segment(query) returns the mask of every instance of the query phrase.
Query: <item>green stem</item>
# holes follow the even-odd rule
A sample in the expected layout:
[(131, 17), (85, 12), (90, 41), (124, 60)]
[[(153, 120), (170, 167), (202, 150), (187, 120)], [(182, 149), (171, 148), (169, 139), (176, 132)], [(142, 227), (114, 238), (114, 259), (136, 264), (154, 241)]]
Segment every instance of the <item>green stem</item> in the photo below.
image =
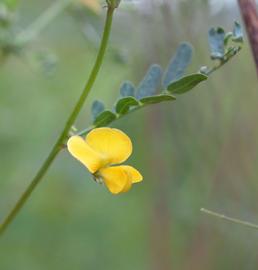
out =
[(39, 33), (57, 17), (70, 3), (74, 1), (75, 0), (59, 0), (55, 2), (43, 13), (27, 28), (21, 32), (20, 32), (16, 38), (15, 43), (19, 45), (23, 45), (38, 36)]
[(258, 225), (248, 222), (234, 218), (229, 217), (222, 214), (220, 214), (216, 212), (211, 211), (204, 208), (201, 208), (200, 211), (213, 216), (218, 218), (232, 222), (237, 224), (246, 226), (250, 228), (252, 228), (258, 230)]
[(14, 207), (0, 226), (0, 236), (16, 216), (23, 206), (28, 199), (35, 188), (39, 183), (47, 171), (59, 152), (62, 148), (64, 142), (67, 137), (71, 127), (79, 114), (88, 95), (95, 81), (103, 61), (104, 56), (107, 46), (110, 34), (112, 23), (114, 8), (109, 7), (107, 11), (106, 21), (101, 43), (97, 57), (89, 78), (83, 91), (80, 97), (68, 119), (62, 132), (56, 142), (49, 155), (30, 184), (20, 198)]
[(227, 62), (233, 58), (233, 56), (234, 56), (243, 48), (239, 46), (235, 52), (233, 52), (235, 53), (227, 56), (227, 54), (224, 60), (223, 60), (217, 65), (213, 67), (204, 74), (208, 76), (210, 75), (217, 70), (227, 63)]
[[(124, 117), (125, 116), (126, 116), (130, 113), (132, 113), (144, 107), (146, 107), (146, 105), (143, 105), (139, 106), (131, 110), (126, 114), (119, 114), (118, 116), (118, 113), (116, 119), (113, 120), (112, 123), (115, 121), (116, 121)], [(81, 136), (85, 135), (93, 129), (98, 127), (100, 126), (96, 126), (92, 125), (90, 126), (85, 129), (84, 129), (76, 134), (77, 136)]]

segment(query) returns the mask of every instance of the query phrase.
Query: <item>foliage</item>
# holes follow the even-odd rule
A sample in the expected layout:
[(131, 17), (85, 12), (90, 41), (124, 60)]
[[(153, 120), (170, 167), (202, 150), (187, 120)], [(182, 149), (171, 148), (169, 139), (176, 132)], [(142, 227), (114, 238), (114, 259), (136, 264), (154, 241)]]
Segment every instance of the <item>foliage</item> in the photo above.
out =
[[(129, 113), (151, 104), (155, 104), (167, 101), (172, 101), (176, 100), (176, 95), (183, 94), (194, 89), (197, 85), (206, 80), (210, 74), (223, 65), (239, 52), (243, 41), (243, 37), (240, 24), (235, 21), (233, 32), (225, 33), (224, 29), (220, 27), (209, 29), (208, 38), (211, 52), (210, 56), (212, 60), (219, 60), (219, 64), (211, 68), (203, 67), (196, 74), (184, 75), (191, 62), (193, 53), (192, 45), (186, 42), (181, 43), (178, 47), (175, 54), (171, 59), (165, 72), (163, 72), (161, 67), (156, 64), (151, 65), (144, 77), (136, 88), (131, 81), (125, 81), (120, 88), (118, 100), (114, 106), (115, 110), (104, 110), (105, 106), (101, 101), (94, 101), (92, 105), (92, 114), (93, 122), (91, 128), (105, 126), (110, 124), (114, 121)], [(83, 134), (89, 130), (91, 130), (88, 128), (78, 134)], [(233, 46), (229, 44), (231, 40), (233, 42)]]
[(209, 31), (208, 37), (211, 55), (211, 59), (219, 62), (216, 65), (211, 68), (205, 67), (200, 68), (200, 72), (206, 75), (208, 75), (223, 65), (227, 62), (242, 49), (243, 37), (241, 26), (238, 22), (235, 22), (234, 25), (233, 32), (229, 32), (225, 33), (225, 30), (221, 27), (215, 28), (211, 28)]

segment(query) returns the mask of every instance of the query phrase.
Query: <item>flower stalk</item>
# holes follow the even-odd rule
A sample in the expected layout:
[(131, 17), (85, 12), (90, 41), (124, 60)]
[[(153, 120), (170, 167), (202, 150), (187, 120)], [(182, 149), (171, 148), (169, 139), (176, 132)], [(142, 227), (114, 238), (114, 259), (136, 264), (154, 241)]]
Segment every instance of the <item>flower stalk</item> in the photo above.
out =
[(78, 116), (91, 90), (96, 79), (102, 64), (108, 43), (112, 25), (113, 15), (115, 8), (114, 6), (108, 5), (105, 24), (100, 47), (97, 56), (96, 60), (91, 72), (88, 80), (81, 95), (68, 118), (64, 127), (50, 153), (45, 161), (30, 184), (25, 191), (21, 196), (13, 208), (1, 224), (0, 227), (0, 236), (1, 236), (14, 219), (29, 198), (36, 187), (40, 182), (48, 170), (58, 154), (63, 148), (63, 145), (66, 141), (70, 130)]

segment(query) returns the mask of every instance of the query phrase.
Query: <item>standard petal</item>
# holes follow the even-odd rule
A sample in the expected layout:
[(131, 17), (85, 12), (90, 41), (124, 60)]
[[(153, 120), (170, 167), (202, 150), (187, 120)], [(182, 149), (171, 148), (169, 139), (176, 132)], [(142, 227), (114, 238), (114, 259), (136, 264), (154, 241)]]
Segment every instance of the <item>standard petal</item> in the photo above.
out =
[(128, 191), (130, 188), (132, 183), (131, 182), (128, 173), (121, 167), (123, 166), (115, 166), (113, 167), (108, 167), (100, 169), (99, 174), (102, 178), (105, 184), (111, 193), (116, 194)]
[(105, 128), (97, 128), (92, 130), (86, 137), (86, 141), (89, 146), (97, 152), (101, 153), (103, 155), (108, 159), (110, 164), (118, 164), (123, 162), (128, 159), (132, 152), (132, 144), (130, 138), (126, 134), (121, 131), (117, 129), (109, 128), (103, 127)]
[(67, 147), (72, 156), (74, 157), (87, 167), (86, 168), (92, 173), (95, 173), (99, 168), (103, 166), (104, 160), (104, 158), (98, 153), (91, 148), (85, 141), (82, 137), (78, 136), (73, 136), (71, 137), (70, 137), (67, 143)]
[(143, 179), (143, 177), (138, 170), (137, 171), (134, 167), (126, 165), (123, 165), (118, 167), (122, 167), (128, 174), (131, 182), (133, 183), (137, 183), (142, 181)]

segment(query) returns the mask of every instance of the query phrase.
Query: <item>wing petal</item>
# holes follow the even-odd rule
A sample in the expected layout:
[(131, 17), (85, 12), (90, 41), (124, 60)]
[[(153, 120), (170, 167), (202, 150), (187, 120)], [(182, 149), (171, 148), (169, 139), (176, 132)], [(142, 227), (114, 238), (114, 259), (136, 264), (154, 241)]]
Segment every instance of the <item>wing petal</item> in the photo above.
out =
[(71, 137), (70, 137), (67, 143), (67, 146), (68, 150), (71, 154), (71, 155), (81, 162), (92, 174), (99, 170), (100, 166), (101, 168), (105, 162), (105, 160), (103, 156), (92, 149), (85, 141), (82, 137), (78, 136), (73, 136)]
[(103, 180), (105, 184), (111, 193), (116, 194), (128, 191), (131, 187), (132, 183), (128, 174), (123, 168), (123, 166), (116, 166), (112, 167), (108, 167), (100, 169), (99, 173)]
[(131, 166), (125, 165), (121, 165), (123, 166), (119, 166), (121, 167), (127, 172), (132, 183), (137, 183), (142, 181), (143, 180), (143, 176), (141, 174), (138, 170)]

